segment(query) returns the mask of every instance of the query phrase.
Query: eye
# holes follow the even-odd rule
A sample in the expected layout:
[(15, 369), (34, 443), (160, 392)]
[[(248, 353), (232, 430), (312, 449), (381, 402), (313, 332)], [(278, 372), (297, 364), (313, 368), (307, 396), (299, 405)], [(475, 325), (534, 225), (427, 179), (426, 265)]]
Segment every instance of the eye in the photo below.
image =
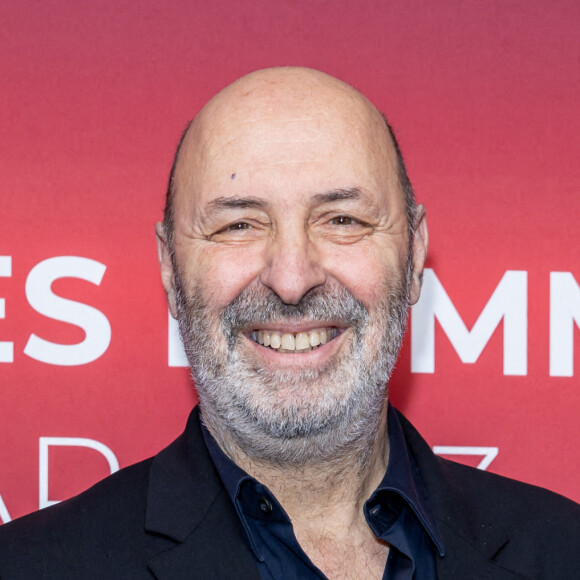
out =
[(263, 228), (260, 223), (251, 221), (240, 221), (242, 220), (232, 222), (226, 225), (223, 225), (208, 237), (210, 239), (215, 242), (246, 242), (254, 240), (259, 236), (263, 230)]
[(350, 217), (346, 216), (337, 216), (328, 221), (331, 225), (347, 226), (353, 225), (359, 222)]
[(362, 240), (371, 235), (374, 231), (374, 226), (360, 218), (366, 217), (362, 210), (353, 212), (339, 213), (346, 210), (339, 208), (322, 213), (323, 214), (314, 218), (312, 226), (315, 232), (320, 238), (336, 244), (352, 244)]
[(246, 222), (237, 222), (227, 226), (226, 231), (238, 231), (247, 230), (252, 228), (252, 226)]

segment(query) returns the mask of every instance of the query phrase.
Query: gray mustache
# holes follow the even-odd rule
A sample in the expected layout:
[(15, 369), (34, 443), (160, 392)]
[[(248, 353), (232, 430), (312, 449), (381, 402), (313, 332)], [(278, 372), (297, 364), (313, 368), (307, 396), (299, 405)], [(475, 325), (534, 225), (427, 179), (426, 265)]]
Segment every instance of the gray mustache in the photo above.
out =
[(325, 321), (333, 320), (349, 326), (361, 327), (367, 323), (369, 316), (368, 310), (343, 286), (324, 286), (314, 288), (305, 294), (297, 305), (287, 304), (274, 292), (265, 288), (259, 290), (252, 287), (245, 288), (226, 308), (222, 316), (222, 325), (227, 334), (235, 333), (245, 326), (295, 321), (299, 319), (307, 319)]

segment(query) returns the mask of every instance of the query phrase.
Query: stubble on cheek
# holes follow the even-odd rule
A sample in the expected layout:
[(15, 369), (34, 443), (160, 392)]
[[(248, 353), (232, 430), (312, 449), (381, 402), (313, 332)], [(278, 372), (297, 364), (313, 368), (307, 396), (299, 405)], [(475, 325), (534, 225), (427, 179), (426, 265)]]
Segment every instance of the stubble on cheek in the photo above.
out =
[[(225, 449), (233, 442), (247, 454), (257, 459), (297, 464), (323, 459), (331, 454), (354, 452), (353, 446), (363, 448), (378, 423), (384, 405), (387, 381), (399, 348), (406, 317), (406, 305), (401, 288), (394, 288), (378, 305), (373, 315), (344, 288), (337, 285), (318, 289), (306, 295), (299, 305), (286, 305), (274, 293), (262, 287), (250, 286), (221, 311), (211, 309), (201, 288), (193, 288), (186, 296), (180, 281), (176, 280), (180, 329), (197, 387), (204, 418)], [(243, 328), (253, 325), (300, 320), (342, 320), (350, 336), (327, 364), (319, 368), (280, 369), (256, 360), (251, 349), (244, 348)]]

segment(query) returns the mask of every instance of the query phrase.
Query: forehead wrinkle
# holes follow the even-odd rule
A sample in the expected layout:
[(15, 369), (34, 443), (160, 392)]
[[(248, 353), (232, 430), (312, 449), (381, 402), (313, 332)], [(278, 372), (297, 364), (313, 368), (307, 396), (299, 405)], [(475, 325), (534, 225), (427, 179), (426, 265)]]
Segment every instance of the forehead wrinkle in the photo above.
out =
[(256, 164), (250, 165), (243, 168), (244, 169), (256, 169), (267, 168), (272, 166), (285, 165), (297, 165), (295, 164), (308, 165), (306, 164), (315, 165), (320, 164), (320, 161), (308, 160), (303, 160), (300, 159), (296, 160), (286, 160), (274, 161)]
[[(390, 182), (394, 177), (394, 165), (388, 139), (384, 139), (385, 126), (380, 114), (368, 100), (350, 87), (325, 75), (289, 75), (282, 72), (282, 80), (257, 76), (234, 83), (212, 99), (196, 117), (190, 127), (188, 139), (179, 163), (177, 179), (185, 189), (199, 189), (203, 184), (204, 178), (216, 159), (222, 157), (230, 148), (253, 152), (250, 158), (240, 159), (242, 167), (236, 167), (231, 170), (240, 174), (245, 170), (259, 170), (274, 166), (294, 166), (302, 164), (311, 167), (321, 162), (313, 160), (306, 152), (292, 148), (303, 143), (311, 148), (326, 141), (321, 138), (320, 131), (328, 137), (336, 136), (336, 143), (343, 143), (345, 131), (356, 149), (365, 150), (370, 175), (381, 174), (388, 168), (388, 175), (380, 178), (390, 191)], [(266, 159), (260, 154), (277, 147), (290, 147), (294, 153), (285, 159)], [(303, 124), (309, 124), (298, 139), (294, 134)], [(246, 140), (253, 136), (252, 149), (244, 146)], [(367, 205), (373, 206), (369, 196), (365, 196)]]
[(268, 139), (266, 142), (267, 145), (277, 144), (294, 143), (306, 144), (309, 143), (322, 143), (322, 139), (306, 139), (295, 139)]

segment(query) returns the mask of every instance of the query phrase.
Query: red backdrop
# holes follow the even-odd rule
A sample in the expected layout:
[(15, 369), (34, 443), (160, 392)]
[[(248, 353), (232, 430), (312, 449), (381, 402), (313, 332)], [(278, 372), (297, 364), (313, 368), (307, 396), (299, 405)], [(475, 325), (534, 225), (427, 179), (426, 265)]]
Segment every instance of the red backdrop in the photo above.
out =
[(290, 64), (317, 67), (354, 85), (390, 116), (401, 142), (418, 199), (427, 205), (431, 239), (427, 287), (392, 382), (391, 398), (415, 423), (434, 447), (473, 465), (493, 459), (486, 469), (547, 487), (580, 501), (579, 354), (580, 294), (579, 233), (580, 58), (580, 3), (560, 0), (405, 2), (302, 0), (297, 1), (121, 2), (117, 0), (24, 2), (6, 0), (0, 8), (0, 218), (0, 523), (74, 494), (110, 472), (154, 453), (178, 434), (195, 399), (186, 369), (168, 364), (168, 318), (156, 262), (153, 224), (161, 215), (164, 190), (174, 148), (185, 123), (218, 90), (241, 75), (261, 67)]

